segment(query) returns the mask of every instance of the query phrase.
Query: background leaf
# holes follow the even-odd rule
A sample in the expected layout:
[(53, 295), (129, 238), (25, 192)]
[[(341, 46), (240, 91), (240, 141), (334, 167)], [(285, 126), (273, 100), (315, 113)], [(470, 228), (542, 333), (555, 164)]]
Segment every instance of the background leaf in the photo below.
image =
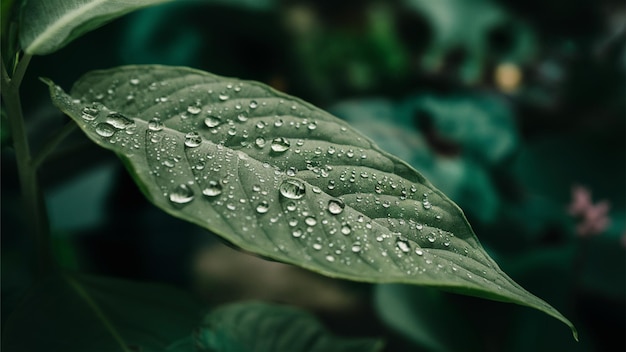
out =
[(202, 326), (196, 333), (196, 345), (200, 351), (223, 352), (234, 352), (255, 351), (259, 352), (286, 351), (305, 351), (314, 352), (331, 351), (336, 352), (347, 351), (381, 351), (383, 347), (382, 341), (373, 339), (348, 339), (330, 335), (326, 330), (315, 318), (304, 311), (286, 306), (275, 305), (253, 302), (222, 306), (208, 314)]
[(163, 285), (133, 282), (123, 280), (81, 275), (65, 275), (51, 277), (41, 282), (30, 292), (11, 316), (4, 327), (2, 343), (3, 351), (128, 351), (133, 348), (145, 351), (162, 350), (175, 341), (191, 334), (192, 329), (199, 323), (202, 312), (199, 304), (195, 303), (186, 293)]
[(168, 1), (169, 0), (140, 0), (134, 1), (112, 0), (29, 0), (24, 3), (21, 13), (20, 28), (19, 34), (21, 46), (26, 53), (33, 55), (42, 55), (49, 54), (61, 48), (76, 38), (107, 23), (108, 22), (134, 10)]
[(53, 101), (76, 121), (88, 136), (98, 144), (119, 154), (148, 198), (166, 212), (214, 231), (243, 249), (331, 276), (360, 281), (409, 283), (438, 287), (462, 293), (534, 307), (572, 326), (570, 322), (545, 302), (527, 292), (506, 275), (484, 251), (458, 207), (407, 164), (381, 150), (342, 121), (307, 103), (257, 83), (225, 78), (186, 68), (155, 66), (130, 66), (87, 74), (74, 85), (71, 97), (49, 82)]

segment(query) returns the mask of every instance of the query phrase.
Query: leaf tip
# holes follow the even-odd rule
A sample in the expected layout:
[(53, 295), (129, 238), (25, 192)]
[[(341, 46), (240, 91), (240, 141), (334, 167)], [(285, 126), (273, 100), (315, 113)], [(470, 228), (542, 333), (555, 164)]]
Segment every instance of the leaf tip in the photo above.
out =
[(44, 77), (39, 77), (39, 80), (45, 84), (49, 86), (53, 86), (54, 84), (54, 83), (50, 78)]

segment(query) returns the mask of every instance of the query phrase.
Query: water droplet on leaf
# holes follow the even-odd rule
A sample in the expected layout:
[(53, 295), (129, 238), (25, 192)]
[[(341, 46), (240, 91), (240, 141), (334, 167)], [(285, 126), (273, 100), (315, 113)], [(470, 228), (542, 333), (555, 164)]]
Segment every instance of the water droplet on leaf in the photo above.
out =
[(256, 210), (258, 213), (263, 214), (268, 212), (269, 210), (269, 205), (267, 201), (263, 201), (257, 205)]
[(171, 191), (169, 195), (169, 198), (172, 203), (179, 204), (186, 204), (190, 202), (194, 199), (194, 194), (192, 189), (185, 184), (180, 184)]
[(212, 115), (208, 115), (204, 120), (205, 125), (210, 128), (212, 128), (216, 127), (221, 123), (221, 119), (219, 117)]
[(192, 148), (197, 147), (202, 143), (202, 137), (196, 132), (190, 132), (185, 135), (185, 143), (184, 141), (185, 146)]
[(290, 146), (290, 142), (286, 139), (283, 137), (279, 137), (272, 140), (271, 147), (272, 151), (277, 152), (275, 153), (280, 153), (284, 152), (288, 150)]
[(221, 185), (218, 181), (212, 180), (208, 182), (208, 186), (202, 190), (203, 195), (207, 196), (208, 197), (213, 197), (217, 196), (222, 193), (222, 187)]
[(290, 179), (283, 181), (279, 188), (280, 194), (286, 198), (291, 199), (298, 199), (302, 198), (305, 194), (305, 187), (304, 183), (296, 179)]
[(331, 214), (335, 215), (339, 214), (343, 212), (345, 206), (344, 202), (338, 199), (330, 199), (328, 203), (328, 210)]
[(148, 128), (153, 131), (160, 131), (164, 128), (163, 124), (159, 118), (155, 117), (150, 120), (148, 124)]
[(110, 137), (116, 132), (114, 128), (110, 125), (105, 123), (100, 123), (96, 126), (95, 130), (97, 134), (103, 137)]
[(116, 129), (121, 130), (128, 128), (135, 125), (134, 121), (119, 113), (112, 113), (108, 115), (105, 122), (112, 126)]

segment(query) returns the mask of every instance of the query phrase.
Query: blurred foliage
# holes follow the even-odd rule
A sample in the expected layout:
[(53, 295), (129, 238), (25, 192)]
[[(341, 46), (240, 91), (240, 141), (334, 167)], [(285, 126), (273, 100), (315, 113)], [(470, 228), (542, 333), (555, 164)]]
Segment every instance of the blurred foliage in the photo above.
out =
[[(46, 133), (68, 121), (51, 106), (37, 77), (46, 75), (66, 87), (88, 70), (132, 63), (155, 63), (185, 65), (228, 76), (259, 80), (328, 109), (366, 134), (384, 149), (410, 163), (462, 207), (486, 250), (512, 278), (571, 318), (581, 333), (581, 343), (574, 343), (566, 328), (528, 309), (412, 287), (396, 286), (375, 287), (371, 304), (361, 302), (358, 316), (300, 303), (320, 314), (332, 333), (386, 338), (386, 350), (550, 351), (623, 350), (626, 327), (626, 158), (625, 134), (626, 128), (626, 6), (620, 1), (495, 1), (479, 0), (307, 1), (303, 0), (227, 1), (180, 1), (134, 13), (80, 39), (55, 54), (33, 60), (22, 89), (26, 112), (35, 150), (45, 139)], [(191, 271), (198, 251), (220, 245), (199, 229), (162, 214), (145, 201), (121, 169), (103, 170), (114, 157), (96, 150), (75, 133), (43, 167), (41, 177), (48, 194), (60, 262), (94, 273), (162, 281), (196, 288), (209, 304), (217, 303), (199, 275), (220, 270)], [(2, 132), (2, 264), (3, 322), (16, 307), (16, 296), (32, 279), (23, 269), (29, 242), (20, 237), (17, 185), (14, 161), (3, 121)], [(577, 185), (589, 190), (592, 204), (608, 202), (608, 224), (598, 235), (580, 236), (575, 229), (585, 219), (568, 213)], [(248, 284), (246, 296), (237, 291), (242, 286), (230, 283), (219, 297), (255, 297)], [(300, 288), (300, 302), (307, 301), (307, 285), (294, 284), (285, 296)], [(358, 289), (367, 295), (372, 287), (346, 283), (348, 293)], [(281, 290), (272, 290), (272, 301), (294, 302), (280, 297)], [(449, 337), (472, 335), (462, 346)], [(109, 186), (110, 194), (98, 193)]]

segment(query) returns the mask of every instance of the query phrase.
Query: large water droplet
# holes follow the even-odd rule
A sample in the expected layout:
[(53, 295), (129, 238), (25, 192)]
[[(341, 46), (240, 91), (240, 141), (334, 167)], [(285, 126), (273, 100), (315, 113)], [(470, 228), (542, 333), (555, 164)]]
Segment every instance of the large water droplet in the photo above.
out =
[(422, 256), (424, 253), (422, 249), (418, 247), (418, 248), (415, 249), (415, 253), (419, 256)]
[(328, 255), (324, 258), (329, 262), (333, 262), (335, 261), (335, 257), (331, 255)]
[(349, 235), (351, 232), (351, 228), (349, 224), (345, 223), (343, 223), (341, 229), (341, 233), (344, 235)]
[(263, 201), (257, 205), (256, 210), (259, 214), (263, 214), (268, 212), (269, 210), (269, 205), (267, 201)]
[(153, 131), (160, 131), (164, 128), (163, 124), (159, 118), (155, 117), (148, 122), (148, 128)]
[(290, 141), (283, 137), (279, 137), (272, 140), (271, 147), (272, 151), (277, 152), (275, 153), (280, 153), (284, 152), (288, 150), (290, 146)]
[(108, 115), (105, 122), (112, 126), (116, 129), (121, 130), (126, 129), (135, 125), (135, 122), (132, 120), (119, 113), (112, 113)]
[(205, 125), (210, 128), (212, 128), (216, 127), (221, 123), (221, 119), (219, 117), (212, 115), (208, 115), (204, 120)]
[(179, 204), (186, 204), (190, 202), (194, 199), (194, 194), (192, 189), (188, 185), (184, 184), (180, 184), (171, 191), (169, 195), (169, 198), (172, 203)]
[(338, 199), (330, 199), (328, 203), (328, 210), (331, 214), (335, 215), (339, 214), (343, 212), (345, 206), (344, 202)]
[(290, 179), (283, 181), (279, 188), (280, 194), (286, 198), (291, 199), (298, 199), (302, 198), (305, 194), (305, 187), (304, 183), (296, 179)]
[(305, 219), (305, 223), (309, 226), (315, 226), (317, 223), (317, 219), (316, 221), (315, 217), (310, 216)]
[(292, 231), (292, 236), (296, 238), (297, 238), (301, 237), (303, 233), (301, 229), (296, 229)]
[(397, 246), (402, 252), (407, 253), (410, 251), (410, 246), (408, 242), (406, 240), (402, 239), (398, 239), (396, 243)]
[(218, 181), (212, 180), (208, 182), (208, 186), (202, 190), (203, 195), (207, 196), (208, 197), (213, 197), (217, 196), (222, 193), (222, 187), (221, 185)]
[(104, 123), (100, 123), (96, 126), (95, 130), (97, 134), (103, 137), (111, 137), (116, 131), (111, 125)]
[(243, 113), (238, 114), (237, 118), (239, 122), (244, 122), (248, 120), (247, 114), (245, 112), (241, 112)]
[(86, 107), (82, 109), (82, 114), (81, 116), (84, 120), (91, 121), (95, 120), (99, 113), (99, 108), (98, 110), (96, 106), (91, 106), (93, 107)]
[(190, 132), (185, 135), (185, 143), (184, 141), (185, 146), (192, 148), (197, 147), (201, 144), (202, 140), (202, 137), (196, 132)]
[(355, 242), (352, 246), (351, 248), (352, 252), (357, 253), (361, 251), (362, 247), (360, 242)]
[(198, 114), (202, 111), (201, 107), (195, 106), (196, 105), (192, 105), (187, 108), (187, 112), (193, 115), (197, 115)]
[(249, 104), (249, 106), (251, 109), (255, 109), (259, 106), (258, 105), (257, 101), (253, 100), (251, 100)]
[(263, 148), (265, 146), (266, 142), (266, 140), (262, 137), (257, 137), (255, 140), (255, 145), (259, 148)]

